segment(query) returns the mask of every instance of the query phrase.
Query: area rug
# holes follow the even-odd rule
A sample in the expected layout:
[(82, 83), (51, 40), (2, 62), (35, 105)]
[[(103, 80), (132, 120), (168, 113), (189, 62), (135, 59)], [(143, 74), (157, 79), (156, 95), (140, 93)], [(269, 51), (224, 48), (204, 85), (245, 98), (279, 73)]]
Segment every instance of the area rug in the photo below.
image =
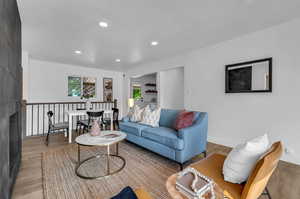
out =
[[(75, 173), (75, 168), (77, 161), (77, 146), (74, 144), (58, 150), (49, 151), (42, 154), (42, 167), (43, 177), (44, 199), (87, 199), (91, 198), (96, 199), (109, 199), (125, 187), (130, 185), (133, 189), (138, 188), (145, 188), (151, 195), (155, 199), (166, 199), (170, 198), (165, 187), (165, 184), (168, 177), (179, 170), (178, 165), (172, 161), (169, 160), (128, 142), (125, 141), (119, 144), (119, 154), (126, 159), (126, 166), (121, 172), (109, 177), (104, 178), (97, 180), (86, 180), (78, 177)], [(90, 175), (99, 174), (105, 171), (106, 165), (104, 159), (96, 159), (91, 161), (90, 161), (80, 169), (80, 172)], [(97, 153), (105, 153), (106, 148), (97, 147), (81, 147), (81, 160)], [(112, 167), (116, 167), (119, 163), (117, 159), (112, 161)]]

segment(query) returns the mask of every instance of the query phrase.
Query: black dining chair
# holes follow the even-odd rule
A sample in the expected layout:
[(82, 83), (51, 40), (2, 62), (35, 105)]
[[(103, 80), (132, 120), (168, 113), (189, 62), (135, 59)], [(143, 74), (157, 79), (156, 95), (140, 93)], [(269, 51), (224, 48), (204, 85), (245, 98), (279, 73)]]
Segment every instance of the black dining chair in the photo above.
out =
[[(77, 116), (76, 119), (77, 120), (76, 125), (76, 132), (80, 131), (79, 132), (80, 135), (83, 130), (82, 128), (83, 126), (83, 125), (88, 123), (88, 119), (80, 119), (82, 118), (81, 116)], [(75, 110), (86, 110), (86, 108), (78, 108)]]
[[(117, 108), (112, 108), (113, 114), (113, 128), (114, 130), (118, 130), (119, 128), (119, 109)], [(110, 130), (111, 120), (110, 118), (105, 118), (104, 120), (104, 124), (105, 128), (109, 128)]]
[(53, 123), (53, 120), (52, 119), (54, 114), (53, 111), (49, 111), (47, 112), (48, 120), (48, 131), (45, 143), (46, 143), (47, 147), (49, 143), (49, 135), (52, 133), (57, 132), (64, 131), (68, 132), (69, 128), (69, 126), (68, 122), (57, 123)]
[(83, 132), (82, 130), (83, 133), (88, 132), (88, 131), (91, 127), (94, 121), (97, 120), (99, 124), (100, 127), (104, 126), (103, 125), (103, 117), (104, 111), (100, 111), (96, 112), (92, 111), (88, 111), (87, 114), (88, 116), (88, 120), (83, 120), (80, 122), (80, 126), (84, 127), (83, 128)]

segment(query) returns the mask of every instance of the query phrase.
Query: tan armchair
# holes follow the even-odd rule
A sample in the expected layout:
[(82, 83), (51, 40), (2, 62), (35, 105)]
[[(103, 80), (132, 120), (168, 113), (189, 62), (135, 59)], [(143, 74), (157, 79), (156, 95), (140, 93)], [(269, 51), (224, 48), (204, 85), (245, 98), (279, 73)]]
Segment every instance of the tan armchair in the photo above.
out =
[(222, 173), (223, 164), (225, 160), (226, 156), (219, 154), (213, 154), (202, 160), (190, 166), (198, 170), (203, 174), (213, 179), (219, 186), (223, 191), (225, 197), (231, 199), (257, 199), (260, 195), (265, 194), (271, 199), (271, 196), (266, 187), (268, 181), (276, 167), (281, 156), (283, 151), (283, 148), (281, 142), (275, 142), (271, 147), (267, 153), (259, 160), (249, 177), (245, 184), (235, 184), (224, 181)]
[(148, 192), (143, 189), (137, 189), (134, 191), (136, 195), (138, 198), (139, 199), (152, 199), (152, 198)]

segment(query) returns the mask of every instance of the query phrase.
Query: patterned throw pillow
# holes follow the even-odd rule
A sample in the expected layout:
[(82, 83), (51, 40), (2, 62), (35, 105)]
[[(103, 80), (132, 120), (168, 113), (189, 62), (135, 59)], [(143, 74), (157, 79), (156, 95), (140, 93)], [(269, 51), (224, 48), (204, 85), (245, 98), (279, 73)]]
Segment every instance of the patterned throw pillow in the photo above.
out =
[(136, 107), (135, 105), (131, 116), (130, 119), (131, 122), (140, 122), (142, 119), (142, 114), (144, 110), (144, 108), (140, 108), (140, 107), (136, 105)]
[(161, 108), (157, 108), (152, 111), (150, 107), (148, 106), (147, 105), (142, 115), (142, 121), (140, 123), (152, 126), (153, 127), (159, 127), (159, 123), (161, 111)]
[(186, 128), (192, 125), (194, 120), (194, 112), (191, 112), (183, 111), (178, 114), (175, 122), (174, 129), (178, 131), (179, 130), (185, 128)]

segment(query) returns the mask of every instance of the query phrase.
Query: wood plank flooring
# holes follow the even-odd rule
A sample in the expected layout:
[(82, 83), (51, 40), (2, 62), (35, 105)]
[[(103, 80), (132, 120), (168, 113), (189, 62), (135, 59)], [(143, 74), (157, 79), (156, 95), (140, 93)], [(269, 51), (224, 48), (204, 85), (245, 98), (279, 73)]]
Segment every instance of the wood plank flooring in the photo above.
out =
[[(67, 140), (62, 134), (51, 136), (50, 141), (49, 147), (45, 146), (44, 141), (45, 137), (34, 137), (28, 138), (23, 141), (22, 162), (20, 170), (14, 189), (12, 198), (15, 199), (43, 199), (42, 175), (41, 162), (41, 153), (50, 150), (59, 148), (64, 147), (68, 145)], [(300, 166), (288, 163), (281, 161), (278, 167), (271, 178), (268, 187), (273, 199), (300, 199)], [(218, 152), (219, 153), (227, 154), (231, 149), (227, 147), (210, 143), (208, 143), (208, 153)], [(267, 197), (260, 197), (260, 199), (263, 199)], [(197, 161), (196, 157), (193, 161)]]

